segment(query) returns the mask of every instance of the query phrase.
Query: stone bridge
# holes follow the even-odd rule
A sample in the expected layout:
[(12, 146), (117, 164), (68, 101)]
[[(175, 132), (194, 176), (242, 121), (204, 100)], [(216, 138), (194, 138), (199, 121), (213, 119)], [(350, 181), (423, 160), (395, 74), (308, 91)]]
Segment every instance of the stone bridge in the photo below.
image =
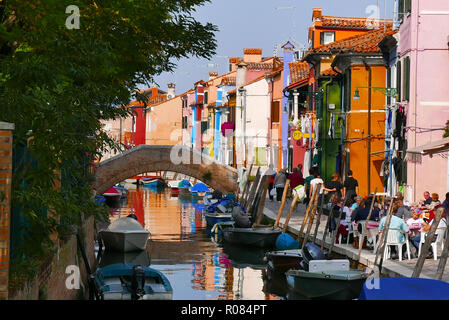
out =
[(146, 172), (159, 171), (169, 171), (176, 172), (187, 175), (202, 181), (214, 189), (226, 193), (233, 193), (237, 191), (237, 169), (220, 163), (198, 151), (185, 146), (178, 145), (174, 146), (138, 145), (138, 147), (131, 149), (99, 163), (95, 171), (95, 178), (94, 187), (98, 195), (102, 194), (117, 183), (129, 178)]

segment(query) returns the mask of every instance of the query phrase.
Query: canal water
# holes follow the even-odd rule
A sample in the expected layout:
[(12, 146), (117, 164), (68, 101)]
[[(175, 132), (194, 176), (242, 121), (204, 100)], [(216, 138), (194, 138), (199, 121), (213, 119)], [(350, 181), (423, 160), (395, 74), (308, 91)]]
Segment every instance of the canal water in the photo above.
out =
[[(149, 263), (150, 267), (161, 271), (169, 280), (173, 288), (173, 300), (274, 300), (285, 299), (287, 295), (287, 286), (284, 277), (267, 273), (264, 257), (266, 249), (234, 247), (216, 241), (207, 226), (204, 216), (204, 206), (201, 201), (197, 202), (182, 200), (177, 197), (170, 197), (170, 189), (160, 190), (144, 187), (137, 188), (133, 185), (129, 185), (129, 190), (128, 198), (122, 201), (119, 208), (112, 209), (111, 220), (134, 213), (142, 224), (151, 234), (151, 239), (148, 243), (147, 249), (148, 255), (143, 259), (144, 263)], [(136, 257), (137, 261), (143, 257)]]

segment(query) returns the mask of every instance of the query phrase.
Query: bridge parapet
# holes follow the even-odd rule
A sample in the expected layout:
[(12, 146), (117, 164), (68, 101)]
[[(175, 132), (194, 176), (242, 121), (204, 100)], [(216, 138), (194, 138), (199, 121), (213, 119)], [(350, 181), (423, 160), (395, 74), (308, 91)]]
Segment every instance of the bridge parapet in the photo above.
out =
[(137, 147), (126, 151), (104, 161), (100, 162), (95, 172), (95, 180), (94, 187), (98, 194), (101, 194), (117, 183), (129, 178), (145, 172), (158, 171), (171, 171), (181, 173), (193, 177), (202, 181), (214, 189), (226, 193), (232, 193), (237, 191), (237, 170), (230, 166), (221, 164), (212, 158), (200, 152), (189, 147), (180, 145), (170, 146), (140, 145)]

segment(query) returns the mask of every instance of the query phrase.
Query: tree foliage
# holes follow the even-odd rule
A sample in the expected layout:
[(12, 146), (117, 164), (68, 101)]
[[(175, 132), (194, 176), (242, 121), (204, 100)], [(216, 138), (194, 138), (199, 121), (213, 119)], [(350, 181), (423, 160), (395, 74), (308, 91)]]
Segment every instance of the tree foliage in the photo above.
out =
[[(40, 256), (46, 243), (51, 248), (50, 233), (60, 231), (63, 224), (77, 224), (81, 213), (89, 214), (98, 211), (93, 201), (90, 186), (92, 179), (85, 167), (106, 148), (118, 147), (102, 130), (101, 121), (129, 115), (129, 110), (125, 106), (131, 99), (137, 87), (152, 84), (153, 77), (163, 72), (173, 71), (178, 59), (191, 56), (209, 58), (215, 53), (216, 43), (214, 36), (217, 27), (209, 23), (203, 24), (194, 19), (192, 15), (197, 7), (206, 4), (206, 0), (0, 0), (0, 95), (1, 121), (15, 123), (14, 148), (25, 147), (31, 157), (19, 157), (13, 176), (12, 204), (27, 218), (24, 235), (26, 244), (21, 254), (31, 258)], [(68, 15), (65, 8), (70, 5), (77, 5), (80, 11), (80, 29), (69, 29), (65, 26)]]

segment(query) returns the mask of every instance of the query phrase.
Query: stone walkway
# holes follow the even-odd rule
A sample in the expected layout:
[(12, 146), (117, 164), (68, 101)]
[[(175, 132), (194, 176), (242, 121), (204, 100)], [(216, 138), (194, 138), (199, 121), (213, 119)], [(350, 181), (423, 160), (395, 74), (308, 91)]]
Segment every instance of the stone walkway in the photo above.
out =
[[(390, 277), (411, 277), (418, 259), (417, 258), (409, 260), (403, 257), (403, 261), (388, 259), (383, 261), (382, 273)], [(288, 225), (287, 230), (290, 234), (298, 235), (306, 210), (306, 206), (302, 204), (298, 204), (293, 213)], [(358, 249), (353, 248), (352, 244), (335, 244), (333, 248), (333, 252), (346, 256), (354, 261), (357, 257), (358, 253)], [(434, 279), (439, 261), (440, 260), (426, 259), (420, 277)], [(277, 216), (280, 207), (280, 203), (276, 201), (271, 201), (267, 198), (264, 209), (264, 215), (271, 220), (275, 220)], [(361, 254), (360, 263), (366, 266), (373, 267), (375, 256), (371, 250), (363, 249)], [(327, 220), (327, 216), (321, 216), (316, 242), (317, 246), (322, 244), (323, 233)], [(279, 225), (283, 229), (286, 217), (291, 206), (292, 200), (288, 198), (283, 209)], [(443, 281), (449, 282), (449, 271), (448, 262), (443, 275)], [(331, 240), (327, 237), (325, 247), (329, 249)], [(312, 236), (315, 229), (316, 218), (311, 229)], [(411, 244), (409, 250), (415, 250)], [(439, 248), (439, 254), (441, 254), (441, 248)]]

